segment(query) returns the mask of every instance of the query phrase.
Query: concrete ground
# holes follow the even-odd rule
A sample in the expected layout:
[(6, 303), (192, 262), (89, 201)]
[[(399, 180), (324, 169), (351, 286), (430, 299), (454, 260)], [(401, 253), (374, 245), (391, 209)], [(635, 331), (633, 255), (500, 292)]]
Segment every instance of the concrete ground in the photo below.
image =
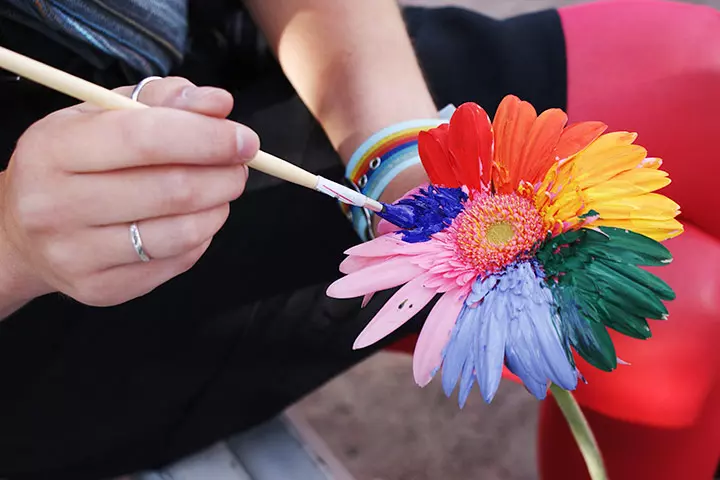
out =
[[(332, 382), (300, 403), (298, 409), (325, 440), (358, 480), (529, 480), (537, 478), (535, 464), (535, 440), (537, 420), (537, 401), (519, 386), (505, 382), (491, 406), (485, 405), (478, 395), (473, 395), (463, 411), (459, 410), (455, 399), (447, 399), (441, 391), (439, 382), (435, 381), (422, 390), (413, 383), (410, 357), (397, 354), (379, 354)], [(526, 12), (580, 2), (572, 0), (404, 0), (405, 4), (424, 5), (462, 5), (499, 18)], [(693, 1), (720, 8), (720, 0)]]

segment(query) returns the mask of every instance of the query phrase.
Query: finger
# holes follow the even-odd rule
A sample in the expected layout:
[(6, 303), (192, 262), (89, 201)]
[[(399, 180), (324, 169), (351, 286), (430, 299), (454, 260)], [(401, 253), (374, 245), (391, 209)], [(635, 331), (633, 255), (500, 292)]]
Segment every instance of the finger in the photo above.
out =
[[(149, 219), (137, 223), (145, 253), (154, 261), (178, 256), (193, 250), (208, 241), (221, 229), (229, 215), (229, 204), (224, 204), (214, 208), (189, 214)], [(83, 245), (84, 257), (94, 264), (87, 267), (102, 270), (121, 265), (139, 263), (140, 258), (131, 241), (128, 224), (121, 224), (87, 229), (68, 241), (68, 245)]]
[(137, 221), (145, 219), (191, 213), (209, 209), (235, 200), (243, 193), (248, 174), (247, 165), (233, 165), (225, 167), (168, 166), (140, 168), (96, 174), (77, 174), (68, 177), (62, 192), (49, 192), (31, 197), (25, 201), (46, 202), (46, 210), (51, 210), (56, 216), (53, 221), (60, 223), (99, 226)]
[(38, 155), (50, 155), (53, 162), (67, 172), (81, 173), (106, 171), (152, 165), (184, 164), (189, 165), (226, 165), (245, 162), (254, 157), (259, 149), (259, 139), (256, 133), (247, 127), (231, 121), (209, 117), (179, 110), (158, 107), (140, 110), (110, 111), (94, 115), (77, 116), (70, 121), (64, 118), (61, 133), (56, 121), (54, 131), (50, 132), (47, 124), (35, 133), (39, 135)]
[[(149, 106), (173, 108), (189, 111), (200, 114), (224, 119), (230, 113), (233, 107), (233, 96), (225, 90), (213, 87), (199, 87), (183, 77), (168, 77), (147, 83), (141, 90), (138, 101)], [(77, 112), (88, 113), (97, 113), (105, 110), (100, 107), (85, 103), (72, 108)], [(135, 86), (125, 86), (112, 90), (115, 92), (130, 98)]]
[(179, 256), (151, 261), (151, 262), (117, 266), (87, 277), (83, 282), (75, 286), (74, 291), (65, 292), (80, 302), (88, 305), (101, 307), (116, 305), (149, 293), (160, 285), (192, 268), (210, 246), (210, 239), (198, 247)]

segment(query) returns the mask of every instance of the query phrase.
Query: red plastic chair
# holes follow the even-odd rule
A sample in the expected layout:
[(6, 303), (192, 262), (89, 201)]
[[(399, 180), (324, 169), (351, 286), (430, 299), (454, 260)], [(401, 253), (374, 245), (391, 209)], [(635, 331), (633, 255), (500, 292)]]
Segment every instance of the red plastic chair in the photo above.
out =
[[(716, 149), (720, 122), (720, 12), (708, 7), (648, 0), (597, 2), (565, 8), (560, 11), (567, 44), (568, 70), (568, 113), (571, 121), (602, 120), (613, 130), (629, 130), (639, 132), (638, 143), (646, 147), (651, 155), (663, 158), (673, 182), (664, 192), (680, 204), (686, 233), (666, 243), (676, 259), (671, 265), (654, 270), (676, 290), (677, 300), (668, 303), (670, 317), (668, 322), (652, 322), (653, 338), (645, 342), (614, 335), (619, 357), (633, 364), (609, 374), (587, 367), (582, 370), (589, 382), (575, 391), (600, 444), (612, 480), (651, 478), (655, 480), (712, 479), (720, 457), (720, 347), (720, 207), (714, 182), (720, 173), (720, 152)], [(542, 479), (588, 478), (584, 464), (555, 402), (543, 402), (541, 408), (539, 458)]]
[[(652, 321), (653, 338), (646, 342), (613, 335), (619, 356), (632, 364), (607, 374), (579, 362), (588, 384), (580, 386), (575, 393), (597, 437), (611, 480), (652, 480), (711, 479), (720, 459), (720, 383), (717, 376), (720, 363), (720, 200), (720, 92), (720, 13), (708, 7), (652, 0), (615, 0), (568, 7), (559, 10), (567, 44), (568, 80), (568, 113), (571, 121), (602, 120), (613, 130), (631, 130), (639, 133), (638, 143), (646, 147), (652, 156), (664, 158), (663, 168), (670, 173), (673, 182), (664, 192), (680, 204), (686, 233), (667, 243), (675, 258), (673, 263), (654, 271), (676, 289), (677, 299), (669, 303), (670, 319), (666, 322)], [(542, 402), (539, 429), (539, 464), (541, 479), (589, 479), (582, 457), (556, 404), (551, 400)], [(395, 350), (412, 352), (416, 338), (408, 338), (391, 347)]]

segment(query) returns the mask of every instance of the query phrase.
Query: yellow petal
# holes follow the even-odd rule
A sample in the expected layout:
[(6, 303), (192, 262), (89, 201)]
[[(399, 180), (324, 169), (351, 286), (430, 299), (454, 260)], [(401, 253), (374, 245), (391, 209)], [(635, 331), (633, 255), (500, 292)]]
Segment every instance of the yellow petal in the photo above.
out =
[(592, 146), (587, 150), (576, 157), (573, 161), (573, 175), (578, 183), (585, 188), (604, 182), (621, 172), (635, 168), (646, 158), (647, 152), (643, 147), (632, 145), (623, 145), (595, 151), (591, 151)]
[(671, 183), (666, 172), (658, 170), (638, 168), (617, 174), (613, 179), (588, 189), (585, 192), (588, 201), (596, 202), (636, 196), (641, 195), (661, 189)]
[(602, 219), (671, 219), (679, 214), (679, 205), (665, 196), (654, 193), (649, 193), (635, 197), (619, 198), (602, 202), (587, 202), (587, 208), (597, 211)]
[(636, 233), (644, 235), (658, 241), (663, 241), (680, 235), (684, 229), (683, 225), (678, 221), (674, 219), (656, 220), (649, 220), (629, 219), (623, 220), (613, 219), (609, 220), (603, 219), (597, 219), (591, 226), (604, 226), (620, 228), (630, 230)]

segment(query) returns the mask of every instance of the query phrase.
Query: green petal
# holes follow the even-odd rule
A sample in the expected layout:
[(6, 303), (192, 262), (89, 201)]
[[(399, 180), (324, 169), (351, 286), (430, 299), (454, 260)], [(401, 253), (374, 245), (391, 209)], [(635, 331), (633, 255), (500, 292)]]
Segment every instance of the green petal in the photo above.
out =
[(668, 311), (666, 307), (654, 292), (645, 286), (627, 277), (608, 267), (605, 262), (599, 260), (590, 264), (586, 270), (589, 276), (594, 279), (596, 284), (600, 289), (598, 294), (606, 300), (622, 307), (627, 308), (629, 312), (646, 318), (659, 319), (667, 318)]
[[(560, 325), (562, 329), (563, 337), (568, 339), (569, 345), (573, 347), (577, 353), (589, 363), (599, 369), (606, 371), (613, 371), (617, 366), (617, 357), (614, 346), (605, 326), (601, 323), (589, 320), (579, 309), (571, 288), (555, 284), (550, 287), (559, 306), (558, 313), (561, 320)], [(572, 360), (572, 353), (568, 348), (568, 355)]]
[(648, 237), (623, 229), (611, 227), (600, 227), (599, 229), (602, 233), (594, 230), (584, 229), (587, 233), (582, 243), (587, 252), (594, 256), (598, 256), (623, 263), (645, 266), (660, 266), (672, 262), (672, 256), (668, 249), (662, 244)]
[(645, 318), (628, 312), (619, 306), (601, 299), (600, 303), (603, 309), (609, 313), (599, 320), (607, 326), (625, 335), (638, 339), (649, 339), (652, 335), (650, 328)]
[(659, 298), (663, 300), (674, 300), (676, 296), (674, 291), (667, 283), (657, 276), (634, 265), (615, 262), (606, 260), (602, 262), (608, 267), (638, 284), (642, 285), (649, 289)]
[[(671, 288), (659, 278), (636, 265), (663, 265), (669, 263), (672, 257), (666, 247), (652, 239), (627, 230), (609, 227), (599, 229), (582, 229), (566, 233), (547, 240), (537, 255), (548, 277), (548, 282), (567, 288), (583, 316), (590, 324), (595, 323), (606, 326), (633, 338), (646, 339), (652, 336), (646, 318), (663, 319), (667, 317), (667, 309), (662, 300), (673, 300), (675, 295)], [(582, 349), (595, 363), (603, 364), (596, 351), (592, 355), (590, 349)], [(574, 345), (579, 354), (579, 347)]]

